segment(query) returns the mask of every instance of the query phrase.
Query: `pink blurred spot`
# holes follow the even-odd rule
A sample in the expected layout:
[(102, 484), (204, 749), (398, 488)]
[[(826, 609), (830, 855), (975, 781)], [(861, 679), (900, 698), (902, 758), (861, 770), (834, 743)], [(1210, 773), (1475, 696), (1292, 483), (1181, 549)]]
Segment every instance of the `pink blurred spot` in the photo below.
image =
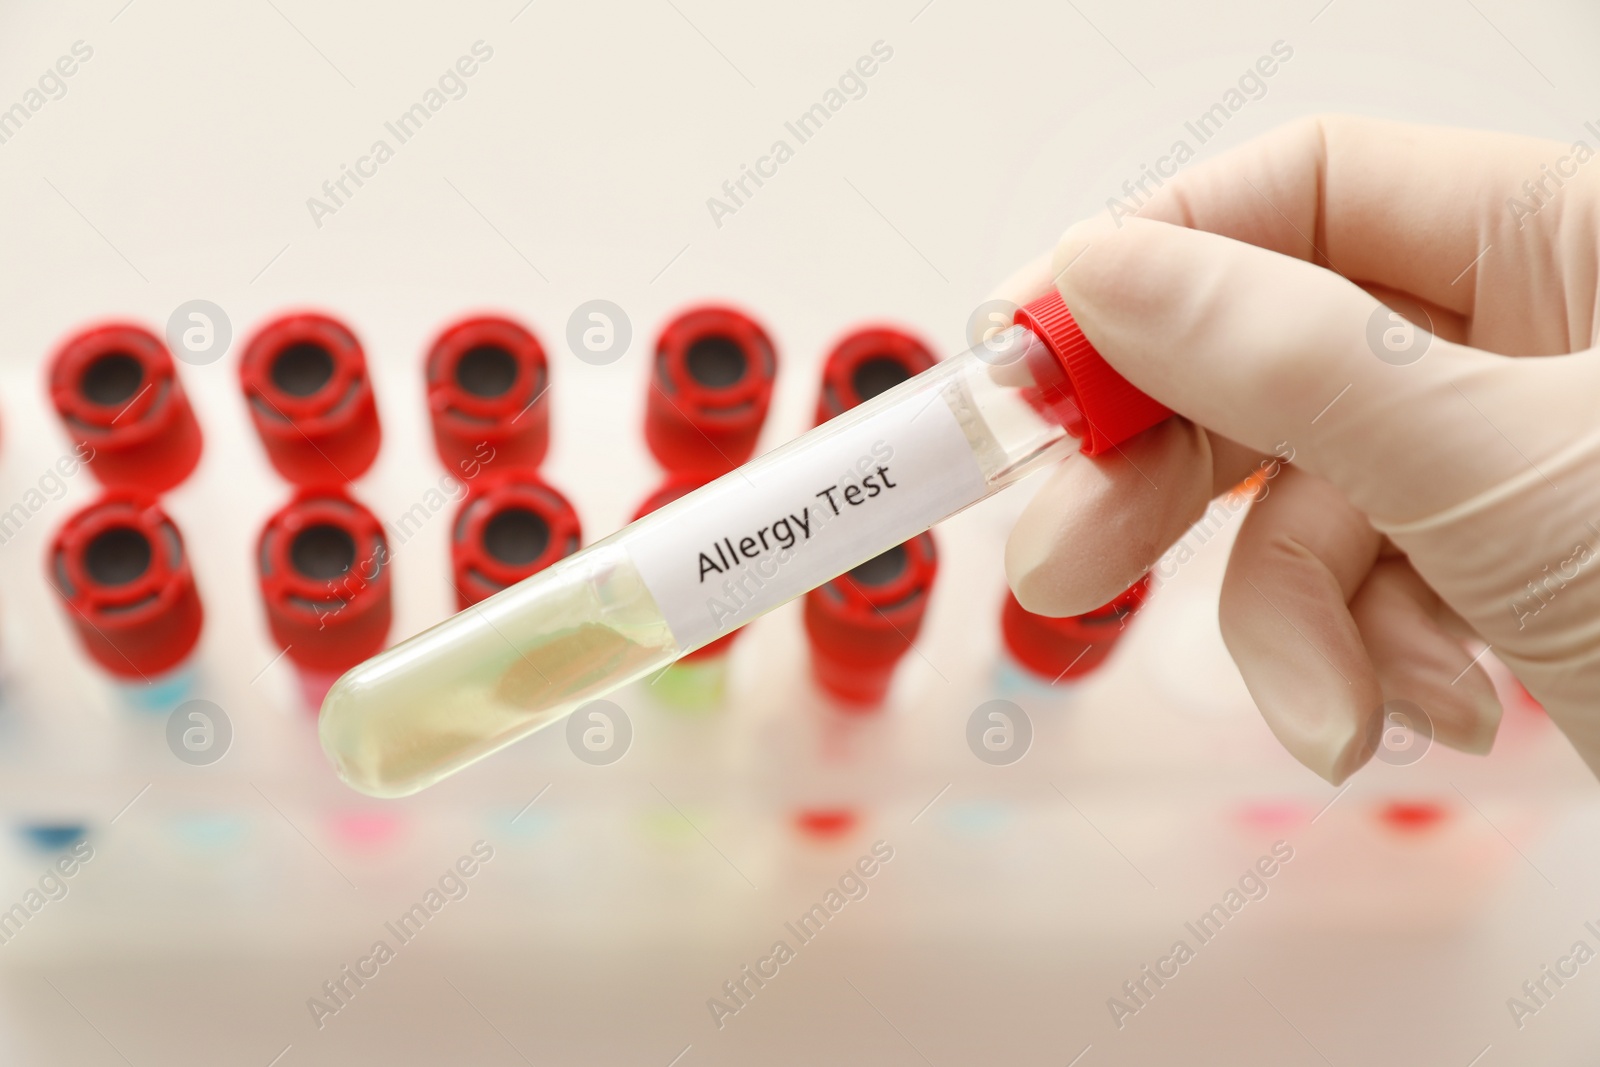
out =
[(1242, 806), (1238, 813), (1239, 820), (1245, 825), (1264, 830), (1275, 830), (1303, 823), (1311, 812), (1310, 807), (1294, 801), (1253, 801)]
[(336, 836), (346, 845), (367, 849), (374, 849), (389, 843), (397, 837), (401, 827), (401, 821), (397, 816), (368, 812), (346, 813), (335, 817), (332, 824)]

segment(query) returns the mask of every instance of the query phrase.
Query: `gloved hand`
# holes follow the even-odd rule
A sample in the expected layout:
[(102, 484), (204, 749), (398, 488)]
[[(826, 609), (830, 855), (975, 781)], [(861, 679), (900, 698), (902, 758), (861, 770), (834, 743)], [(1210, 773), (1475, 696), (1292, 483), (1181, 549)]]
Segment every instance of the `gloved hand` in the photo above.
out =
[(1292, 455), (1240, 526), (1221, 595), (1220, 620), (1227, 645), (1271, 729), (1294, 756), (1328, 780), (1340, 783), (1372, 754), (1384, 701), (1409, 699), (1430, 715), (1437, 740), (1473, 752), (1490, 749), (1501, 712), (1489, 679), (1462, 642), (1486, 641), (1600, 774), (1600, 359), (1594, 351), (1600, 278), (1600, 167), (1588, 149), (1508, 135), (1419, 127), (1345, 116), (1301, 120), (1169, 180), (1128, 219), (1104, 214), (1068, 229), (1053, 252), (1012, 278), (998, 295), (1020, 304), (1056, 285), (1089, 340), (1132, 383), (1180, 414), (1100, 460), (1070, 459), (1055, 472), (1012, 531), (1005, 564), (1023, 606), (1049, 616), (1080, 613), (1108, 601), (1153, 564), (1221, 493), (1276, 455)]

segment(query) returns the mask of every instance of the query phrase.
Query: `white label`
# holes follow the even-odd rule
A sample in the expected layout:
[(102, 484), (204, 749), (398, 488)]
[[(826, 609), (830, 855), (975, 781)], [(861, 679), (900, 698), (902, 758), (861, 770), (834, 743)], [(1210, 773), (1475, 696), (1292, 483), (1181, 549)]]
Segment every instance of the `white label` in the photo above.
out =
[(970, 445), (947, 404), (937, 397), (915, 397), (792, 451), (738, 470), (697, 492), (629, 547), (633, 561), (682, 649), (698, 647), (921, 532), (986, 495), (986, 483)]

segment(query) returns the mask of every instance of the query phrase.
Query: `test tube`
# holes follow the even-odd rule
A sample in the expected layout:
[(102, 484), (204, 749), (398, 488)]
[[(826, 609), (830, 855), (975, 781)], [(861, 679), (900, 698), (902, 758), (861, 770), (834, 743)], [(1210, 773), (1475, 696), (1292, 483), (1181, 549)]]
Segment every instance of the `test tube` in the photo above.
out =
[(398, 796), (415, 792), (603, 695), (655, 671), (1074, 451), (1097, 455), (1171, 414), (1118, 375), (1091, 347), (1057, 294), (1019, 309), (1014, 326), (658, 510), (584, 550), (351, 670), (329, 691), (319, 725), (323, 747), (346, 783), (373, 796)]
[(133, 324), (109, 324), (78, 333), (61, 346), (51, 363), (49, 388), (52, 401), (75, 445), (78, 458), (86, 462), (92, 474), (106, 486), (161, 493), (181, 483), (196, 467), (203, 447), (200, 429), (176, 371), (175, 363), (163, 343), (148, 331)]
[(483, 476), (472, 486), (458, 510), (452, 530), (451, 555), (458, 610), (464, 610), (542, 570), (576, 551), (581, 543), (581, 529), (576, 510), (563, 495), (531, 473), (514, 472)]
[(333, 486), (350, 482), (365, 472), (376, 458), (382, 440), (374, 396), (363, 349), (353, 333), (344, 324), (326, 316), (308, 313), (287, 315), (271, 321), (250, 339), (240, 363), (240, 380), (249, 410), (270, 462), (286, 480), (300, 486)]
[(318, 708), (332, 683), (343, 672), (378, 652), (384, 645), (392, 619), (390, 551), (382, 525), (372, 513), (339, 489), (302, 490), (264, 524), (257, 546), (259, 582), (270, 631), (282, 654), (295, 666), (308, 708)]
[(896, 665), (910, 649), (919, 632), (937, 571), (937, 555), (932, 533), (924, 532), (911, 540), (891, 548), (805, 595), (804, 618), (815, 681), (848, 711), (866, 712), (880, 705), (888, 693)]
[(1026, 611), (1008, 589), (1002, 608), (1002, 632), (1008, 659), (1035, 681), (1048, 686), (1081, 680), (1102, 665), (1123, 635), (1131, 619), (1141, 608), (1149, 592), (1150, 577), (1147, 573), (1129, 589), (1098, 609), (1081, 615), (1064, 617), (1048, 617)]
[(425, 368), (428, 398), (435, 443), (441, 462), (453, 472), (465, 472), (483, 464), (496, 470), (513, 469), (533, 471), (543, 462), (549, 442), (550, 408), (545, 396), (549, 383), (548, 359), (538, 339), (524, 327), (504, 317), (473, 317), (454, 323), (441, 333), (430, 349)]
[(764, 329), (747, 315), (729, 308), (709, 306), (692, 309), (670, 320), (658, 339), (647, 400), (645, 436), (652, 453), (667, 471), (700, 471), (707, 477), (725, 472), (750, 459), (769, 407), (777, 366), (776, 350)]
[(180, 703), (192, 684), (189, 663), (202, 631), (203, 611), (179, 529), (150, 496), (123, 490), (112, 492), (71, 516), (56, 534), (49, 554), (48, 577), (86, 653), (114, 680), (121, 695), (133, 707), (164, 711)]

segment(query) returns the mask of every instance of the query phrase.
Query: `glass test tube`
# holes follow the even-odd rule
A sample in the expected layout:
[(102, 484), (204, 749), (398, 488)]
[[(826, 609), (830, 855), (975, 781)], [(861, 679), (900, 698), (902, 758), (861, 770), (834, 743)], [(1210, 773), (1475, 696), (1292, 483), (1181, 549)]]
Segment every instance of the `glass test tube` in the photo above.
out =
[(1170, 414), (1121, 378), (1094, 352), (1054, 293), (1017, 312), (1018, 324), (665, 506), (590, 547), (350, 670), (336, 683), (323, 704), (319, 731), (324, 748), (345, 782), (366, 794), (391, 797), (414, 793), (594, 700), (648, 674), (896, 545), (1072, 451), (1078, 437), (1086, 453), (1103, 451)]

